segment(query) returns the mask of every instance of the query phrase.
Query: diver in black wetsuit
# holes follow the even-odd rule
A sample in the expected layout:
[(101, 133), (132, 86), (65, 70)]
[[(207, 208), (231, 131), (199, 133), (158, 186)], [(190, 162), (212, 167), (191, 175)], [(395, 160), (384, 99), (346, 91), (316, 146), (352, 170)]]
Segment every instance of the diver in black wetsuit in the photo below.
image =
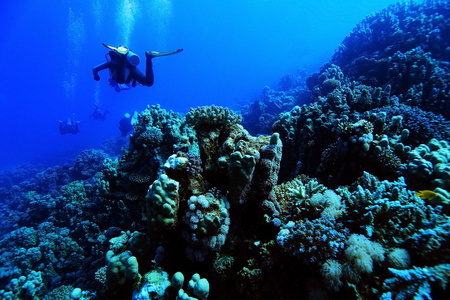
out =
[(184, 50), (182, 49), (178, 49), (174, 51), (166, 52), (161, 52), (149, 51), (145, 52), (146, 60), (146, 69), (144, 75), (137, 67), (140, 61), (139, 56), (124, 46), (114, 47), (103, 44), (107, 48), (111, 49), (108, 54), (110, 59), (107, 58), (108, 61), (93, 68), (94, 80), (99, 81), (100, 79), (98, 72), (108, 68), (110, 71), (110, 77), (109, 82), (112, 87), (114, 87), (117, 92), (135, 87), (137, 82), (145, 86), (152, 86), (154, 82), (154, 78), (152, 64), (152, 57), (164, 56), (178, 53)]
[(95, 108), (93, 112), (90, 116), (90, 119), (105, 121), (106, 120), (106, 116), (108, 112), (106, 109), (104, 112), (101, 112), (98, 108), (98, 106), (94, 104)]
[(80, 121), (76, 121), (73, 119), (69, 118), (68, 117), (66, 121), (58, 121), (59, 123), (59, 130), (61, 135), (63, 135), (67, 133), (77, 134), (79, 131), (78, 125)]
[(128, 133), (134, 129), (133, 126), (133, 121), (132, 116), (128, 113), (127, 112), (121, 120), (120, 118), (119, 125), (119, 129), (121, 133), (122, 138), (123, 137), (127, 136)]

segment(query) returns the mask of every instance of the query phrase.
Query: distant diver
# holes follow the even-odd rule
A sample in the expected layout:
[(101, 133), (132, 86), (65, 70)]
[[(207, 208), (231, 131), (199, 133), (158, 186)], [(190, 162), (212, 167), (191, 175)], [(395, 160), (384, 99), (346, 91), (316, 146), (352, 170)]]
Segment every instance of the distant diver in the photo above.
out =
[(79, 125), (80, 121), (75, 121), (72, 117), (72, 119), (68, 117), (66, 121), (58, 121), (59, 123), (59, 130), (61, 135), (68, 134), (66, 133), (76, 134), (79, 132), (78, 123)]
[(154, 83), (154, 77), (152, 65), (152, 58), (160, 56), (165, 56), (175, 54), (184, 50), (180, 49), (168, 52), (161, 52), (149, 51), (145, 52), (146, 60), (146, 65), (145, 76), (137, 67), (140, 61), (139, 56), (130, 50), (123, 46), (115, 47), (104, 44), (102, 45), (111, 50), (105, 56), (107, 61), (93, 68), (94, 80), (99, 81), (100, 79), (98, 72), (108, 68), (110, 72), (109, 84), (118, 92), (122, 90), (127, 90), (135, 87), (137, 82), (145, 86), (152, 86)]
[(119, 121), (119, 129), (121, 133), (122, 138), (123, 137), (127, 136), (128, 133), (134, 129), (133, 124), (134, 126), (137, 122), (137, 116), (138, 116), (137, 112), (135, 112), (132, 117), (129, 113), (125, 113), (124, 117)]
[(106, 109), (104, 112), (102, 112), (100, 111), (97, 105), (94, 104), (95, 108), (93, 112), (90, 116), (90, 119), (105, 121), (106, 120), (106, 116), (108, 112)]

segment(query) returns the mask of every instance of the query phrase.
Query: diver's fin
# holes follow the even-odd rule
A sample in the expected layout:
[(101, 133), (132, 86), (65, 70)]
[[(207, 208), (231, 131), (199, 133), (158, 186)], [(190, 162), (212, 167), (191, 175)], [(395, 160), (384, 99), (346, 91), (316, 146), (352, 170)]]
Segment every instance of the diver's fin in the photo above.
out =
[(104, 43), (102, 43), (103, 46), (109, 49), (114, 50), (119, 53), (124, 55), (128, 53), (129, 49), (125, 48), (127, 47), (122, 46), (116, 47), (110, 46)]
[(177, 50), (166, 52), (147, 51), (146, 54), (146, 55), (151, 57), (166, 56), (175, 54), (180, 52), (184, 50), (182, 49), (177, 49)]
[(104, 43), (102, 43), (103, 46), (112, 50), (116, 50), (117, 52), (117, 48), (112, 46), (110, 46)]

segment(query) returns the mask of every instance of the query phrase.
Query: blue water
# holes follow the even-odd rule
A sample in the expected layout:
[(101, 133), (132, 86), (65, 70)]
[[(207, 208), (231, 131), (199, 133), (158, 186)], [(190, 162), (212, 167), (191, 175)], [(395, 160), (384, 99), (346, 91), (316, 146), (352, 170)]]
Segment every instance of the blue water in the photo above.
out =
[[(283, 74), (303, 69), (313, 72), (329, 59), (339, 44), (358, 22), (366, 16), (398, 1), (390, 0), (342, 0), (338, 1), (262, 0), (185, 0), (181, 1), (159, 0), (140, 1), (136, 0), (51, 1), (39, 0), (2, 1), (0, 5), (0, 33), (2, 70), (0, 74), (0, 134), (1, 140), (0, 170), (7, 169), (26, 163), (56, 163), (75, 156), (81, 150), (98, 146), (106, 139), (120, 135), (117, 122), (126, 112), (143, 111), (148, 105), (161, 104), (162, 108), (184, 113), (191, 107), (214, 104), (233, 108), (237, 104), (248, 103), (257, 98), (264, 86), (276, 87)], [(141, 70), (146, 50), (165, 51), (184, 48), (181, 54), (154, 59), (155, 84), (151, 87), (140, 87), (118, 93), (108, 86), (106, 70), (100, 73), (101, 81), (93, 81), (92, 67), (105, 61), (106, 48), (102, 46), (102, 42), (112, 45), (126, 45), (141, 56)], [(80, 133), (76, 135), (59, 135), (58, 122), (74, 115), (80, 122)], [(105, 121), (90, 120), (89, 115), (93, 112), (94, 104), (109, 112)]]

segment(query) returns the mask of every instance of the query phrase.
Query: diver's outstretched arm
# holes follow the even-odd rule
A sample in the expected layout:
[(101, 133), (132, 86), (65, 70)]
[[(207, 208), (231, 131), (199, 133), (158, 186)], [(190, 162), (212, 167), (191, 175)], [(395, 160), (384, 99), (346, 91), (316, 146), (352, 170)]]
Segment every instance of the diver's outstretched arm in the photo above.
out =
[(94, 80), (99, 81), (100, 79), (99, 74), (98, 76), (98, 72), (105, 69), (109, 67), (110, 62), (106, 62), (97, 66), (92, 69), (94, 77)]

